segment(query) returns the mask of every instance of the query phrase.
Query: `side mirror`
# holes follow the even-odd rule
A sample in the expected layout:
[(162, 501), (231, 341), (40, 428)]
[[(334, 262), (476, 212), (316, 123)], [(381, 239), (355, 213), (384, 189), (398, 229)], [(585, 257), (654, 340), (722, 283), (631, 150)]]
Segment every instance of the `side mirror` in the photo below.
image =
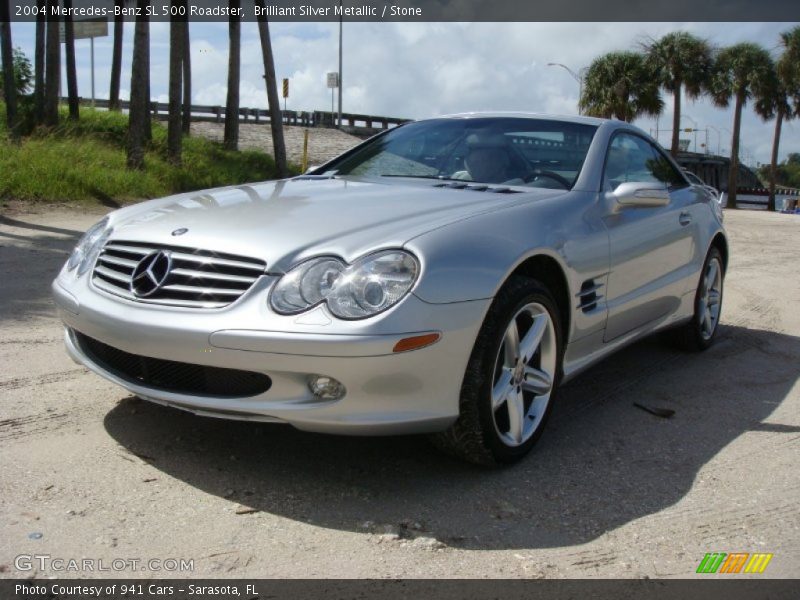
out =
[(670, 198), (669, 193), (664, 184), (647, 182), (626, 182), (621, 184), (610, 194), (619, 206), (624, 207), (654, 207), (669, 205)]
[(310, 174), (312, 173), (319, 168), (319, 165), (314, 165), (308, 167), (304, 174)]

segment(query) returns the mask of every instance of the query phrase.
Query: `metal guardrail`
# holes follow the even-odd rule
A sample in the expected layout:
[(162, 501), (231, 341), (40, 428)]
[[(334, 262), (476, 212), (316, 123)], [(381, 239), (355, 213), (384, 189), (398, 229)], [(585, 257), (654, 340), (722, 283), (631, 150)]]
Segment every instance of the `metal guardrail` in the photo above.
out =
[[(365, 131), (377, 131), (391, 128), (410, 121), (405, 119), (350, 113), (342, 113), (342, 119), (343, 127)], [(280, 110), (284, 124), (307, 127), (336, 127), (337, 114), (324, 111), (294, 111)], [(191, 105), (190, 109), (192, 121), (202, 121), (223, 123), (225, 119), (225, 106), (197, 105)], [(270, 123), (270, 110), (256, 108), (240, 107), (239, 111), (239, 121), (247, 123)], [(168, 114), (168, 103), (150, 102), (153, 118), (165, 120)], [(95, 99), (93, 106), (108, 109), (109, 101), (105, 99)], [(92, 101), (81, 97), (80, 104), (91, 107)], [(120, 101), (122, 110), (129, 110), (129, 101)], [(68, 98), (62, 98), (62, 102), (66, 102)]]
[[(737, 194), (744, 194), (754, 196), (761, 196), (768, 197), (770, 193), (769, 189), (765, 188), (737, 187)], [(792, 188), (786, 188), (781, 186), (777, 186), (774, 194), (784, 196), (800, 196), (800, 189)]]

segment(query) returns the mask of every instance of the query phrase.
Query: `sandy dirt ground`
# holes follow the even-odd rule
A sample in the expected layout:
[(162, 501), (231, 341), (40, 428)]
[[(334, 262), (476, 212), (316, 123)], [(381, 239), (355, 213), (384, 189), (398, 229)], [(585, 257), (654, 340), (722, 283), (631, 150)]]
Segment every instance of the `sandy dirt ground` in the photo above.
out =
[[(774, 553), (764, 577), (800, 576), (800, 320), (799, 217), (744, 211), (727, 211), (732, 253), (719, 340), (711, 350), (699, 355), (679, 353), (655, 339), (643, 341), (590, 370), (564, 387), (549, 428), (535, 452), (515, 467), (488, 471), (438, 455), (423, 437), (347, 438), (302, 433), (287, 426), (232, 422), (200, 417), (142, 402), (70, 361), (62, 347), (62, 331), (50, 299), (48, 286), (77, 238), (100, 214), (62, 210), (5, 207), (0, 224), (0, 576), (96, 576), (110, 573), (71, 573), (39, 568), (19, 571), (14, 557), (25, 555), (102, 560), (107, 569), (114, 559), (192, 559), (193, 572), (121, 570), (117, 576), (307, 577), (691, 577), (706, 551)], [(635, 401), (676, 411), (672, 419), (659, 418), (634, 406)]]

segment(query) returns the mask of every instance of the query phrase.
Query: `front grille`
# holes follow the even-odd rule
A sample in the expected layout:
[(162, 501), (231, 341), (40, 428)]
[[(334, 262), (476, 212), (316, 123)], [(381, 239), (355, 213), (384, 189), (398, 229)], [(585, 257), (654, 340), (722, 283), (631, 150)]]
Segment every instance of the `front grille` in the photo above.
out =
[[(149, 244), (130, 241), (113, 240), (105, 245), (98, 258), (93, 273), (93, 284), (101, 290), (133, 301), (174, 306), (204, 308), (220, 308), (228, 305), (243, 295), (266, 270), (266, 262), (256, 259), (182, 247)], [(167, 252), (171, 258), (171, 270), (156, 292), (146, 297), (140, 297), (131, 292), (131, 279), (135, 268), (143, 258), (157, 251)]]
[(193, 364), (147, 357), (129, 353), (113, 347), (73, 330), (74, 337), (81, 349), (92, 361), (113, 374), (131, 383), (142, 385), (164, 391), (200, 396), (208, 396), (220, 398), (236, 398), (256, 396), (269, 390), (272, 382), (268, 376), (261, 373)]

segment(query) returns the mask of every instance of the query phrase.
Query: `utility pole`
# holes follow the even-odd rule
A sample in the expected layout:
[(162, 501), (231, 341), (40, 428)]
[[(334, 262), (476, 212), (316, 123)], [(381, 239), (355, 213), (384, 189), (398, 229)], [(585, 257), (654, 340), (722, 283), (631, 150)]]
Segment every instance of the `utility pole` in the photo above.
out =
[(694, 152), (697, 153), (697, 122), (690, 116), (685, 114), (681, 114), (681, 119), (685, 119), (689, 120), (692, 124), (692, 130), (694, 142)]
[(338, 90), (338, 127), (341, 128), (342, 124), (342, 76), (343, 54), (343, 21), (342, 0), (339, 1), (340, 11), (339, 34), (339, 66), (338, 81), (339, 85)]
[(721, 137), (720, 130), (714, 126), (710, 125), (706, 126), (712, 129), (716, 132), (717, 136), (717, 155), (720, 155), (720, 145)]

